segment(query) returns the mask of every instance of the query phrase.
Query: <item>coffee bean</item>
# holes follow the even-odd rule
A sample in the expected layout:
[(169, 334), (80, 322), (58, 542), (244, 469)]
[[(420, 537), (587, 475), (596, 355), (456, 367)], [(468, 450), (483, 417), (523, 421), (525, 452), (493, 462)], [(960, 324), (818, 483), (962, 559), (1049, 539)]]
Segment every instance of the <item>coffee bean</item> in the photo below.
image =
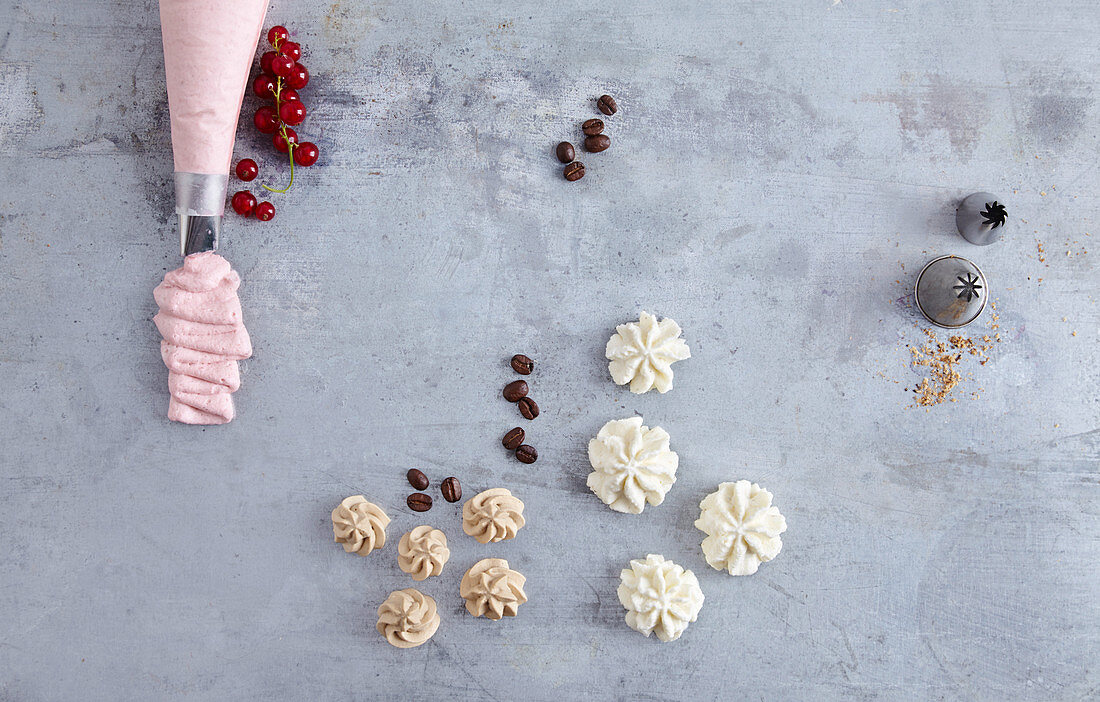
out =
[(563, 173), (565, 179), (572, 182), (581, 179), (585, 174), (585, 169), (584, 164), (578, 161), (575, 161), (565, 166)]
[(406, 501), (409, 508), (417, 512), (425, 512), (432, 508), (432, 499), (429, 495), (422, 493), (413, 493), (408, 496)]
[(454, 503), (461, 499), (462, 495), (462, 490), (458, 479), (454, 477), (448, 477), (443, 480), (440, 487), (442, 495), (447, 502)]
[(514, 450), (521, 445), (525, 437), (525, 433), (523, 429), (519, 427), (515, 427), (507, 432), (502, 439), (502, 443), (505, 448), (509, 450)]
[(510, 363), (514, 371), (522, 375), (528, 375), (532, 373), (534, 366), (534, 361), (525, 355), (518, 354), (513, 356)]
[(521, 462), (527, 464), (534, 463), (538, 457), (538, 452), (534, 447), (526, 444), (522, 444), (516, 450), (516, 458)]
[(586, 120), (582, 125), (582, 130), (585, 135), (592, 136), (602, 133), (604, 129), (604, 122), (597, 118)]
[(527, 395), (529, 390), (528, 385), (524, 380), (516, 380), (506, 385), (503, 390), (503, 397), (510, 402), (516, 402)]
[(423, 472), (414, 468), (407, 471), (407, 479), (411, 486), (418, 490), (425, 490), (429, 485), (429, 479)]
[(614, 115), (618, 110), (617, 104), (613, 97), (605, 94), (600, 96), (597, 101), (597, 106), (600, 112), (606, 115)]
[(573, 145), (569, 142), (563, 141), (558, 144), (556, 148), (556, 157), (563, 163), (569, 163), (575, 159), (575, 150)]
[(601, 152), (607, 149), (610, 145), (610, 139), (607, 135), (597, 134), (597, 135), (586, 137), (584, 144), (586, 150), (593, 153)]
[(529, 420), (536, 418), (539, 414), (539, 409), (537, 403), (529, 397), (523, 397), (518, 402), (518, 409), (523, 417)]

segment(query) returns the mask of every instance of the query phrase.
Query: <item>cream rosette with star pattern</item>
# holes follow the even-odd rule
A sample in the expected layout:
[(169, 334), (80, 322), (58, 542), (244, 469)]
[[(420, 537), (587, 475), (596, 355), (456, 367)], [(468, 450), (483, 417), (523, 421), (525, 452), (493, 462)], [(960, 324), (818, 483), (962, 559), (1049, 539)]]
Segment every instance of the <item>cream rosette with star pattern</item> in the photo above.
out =
[(378, 609), (377, 629), (391, 645), (400, 648), (410, 648), (422, 645), (434, 635), (440, 623), (440, 618), (435, 600), (412, 587), (392, 592)]
[(362, 494), (345, 498), (332, 512), (332, 519), (335, 541), (341, 544), (346, 552), (366, 556), (376, 549), (382, 548), (386, 540), (385, 529), (391, 520), (380, 507), (366, 500)]
[(655, 316), (643, 311), (638, 322), (634, 322), (618, 325), (615, 333), (608, 342), (604, 354), (609, 361), (609, 371), (615, 383), (619, 385), (629, 384), (631, 393), (642, 394), (656, 387), (660, 394), (672, 389), (673, 382), (672, 363), (689, 358), (691, 354), (687, 343), (680, 337), (681, 329), (673, 319), (665, 318), (658, 322)]
[(614, 511), (635, 514), (641, 513), (646, 504), (659, 505), (675, 481), (679, 455), (670, 450), (670, 436), (663, 428), (643, 426), (641, 416), (607, 422), (589, 443), (588, 452), (593, 472), (588, 475), (587, 485), (600, 499)]
[(721, 483), (716, 491), (706, 496), (700, 504), (700, 516), (694, 526), (708, 535), (702, 542), (702, 549), (708, 564), (718, 570), (725, 570), (732, 575), (751, 575), (757, 571), (761, 563), (769, 561), (778, 555), (782, 547), (781, 535), (787, 528), (785, 518), (772, 503), (772, 493), (747, 480)]
[(506, 616), (515, 617), (519, 606), (528, 600), (524, 591), (525, 577), (517, 571), (511, 569), (506, 559), (486, 558), (477, 562), (464, 574), (460, 584), (460, 594), (466, 601), (466, 609), (475, 617), (483, 616), (492, 620), (498, 620)]
[(464, 532), (483, 544), (511, 539), (515, 537), (517, 531), (526, 524), (523, 514), (524, 504), (506, 488), (493, 488), (479, 493), (464, 504), (462, 512)]
[(440, 530), (427, 525), (420, 525), (404, 535), (398, 544), (398, 563), (401, 570), (410, 575), (416, 581), (422, 581), (431, 576), (439, 575), (450, 556), (450, 552), (445, 534)]
[(643, 560), (639, 559), (631, 560), (628, 568), (622, 570), (620, 576), (621, 582), (617, 592), (620, 602), (627, 611), (625, 622), (633, 629), (648, 637), (654, 632), (662, 643), (678, 640), (690, 623), (695, 622), (704, 600), (704, 596), (694, 573), (657, 554), (650, 554)]

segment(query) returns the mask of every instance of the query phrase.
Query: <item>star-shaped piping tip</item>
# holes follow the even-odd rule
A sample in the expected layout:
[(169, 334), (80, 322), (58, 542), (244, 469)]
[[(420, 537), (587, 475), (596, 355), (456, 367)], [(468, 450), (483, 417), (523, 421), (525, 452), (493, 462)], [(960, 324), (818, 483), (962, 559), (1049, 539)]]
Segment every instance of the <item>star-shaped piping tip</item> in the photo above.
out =
[(1005, 224), (1007, 219), (1007, 212), (1005, 206), (996, 201), (990, 203), (985, 203), (985, 209), (979, 213), (983, 218), (983, 224), (990, 225), (994, 229)]
[(973, 299), (980, 296), (980, 291), (982, 287), (977, 276), (967, 271), (964, 276), (958, 276), (957, 279), (960, 284), (953, 286), (953, 290), (957, 291), (957, 298), (962, 299), (965, 295), (967, 303)]

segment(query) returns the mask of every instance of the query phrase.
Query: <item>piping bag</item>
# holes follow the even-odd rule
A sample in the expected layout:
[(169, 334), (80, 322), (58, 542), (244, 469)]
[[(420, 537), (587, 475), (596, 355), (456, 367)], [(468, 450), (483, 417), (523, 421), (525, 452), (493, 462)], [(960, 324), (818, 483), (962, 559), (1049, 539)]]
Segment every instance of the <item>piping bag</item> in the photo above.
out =
[(153, 293), (160, 310), (153, 319), (162, 336), (161, 355), (169, 371), (169, 419), (190, 424), (225, 424), (234, 417), (232, 395), (240, 386), (238, 361), (251, 356), (251, 343), (243, 322), (237, 290), (241, 280), (227, 261), (215, 252), (221, 229), (236, 128), (251, 65), (266, 13), (267, 0), (159, 0), (174, 161), (175, 192), (183, 266), (168, 273)]

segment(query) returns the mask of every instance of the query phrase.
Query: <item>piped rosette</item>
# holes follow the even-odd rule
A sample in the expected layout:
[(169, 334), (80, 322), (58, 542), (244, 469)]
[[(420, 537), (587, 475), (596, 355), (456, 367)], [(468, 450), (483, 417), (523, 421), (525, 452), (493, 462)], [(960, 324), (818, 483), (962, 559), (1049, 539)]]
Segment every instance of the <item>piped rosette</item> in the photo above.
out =
[(241, 279), (224, 258), (211, 251), (185, 257), (183, 266), (166, 274), (162, 283), (155, 288), (154, 296), (159, 308), (154, 321), (163, 338), (161, 345), (162, 358), (169, 371), (169, 388), (171, 396), (168, 412), (169, 419), (188, 424), (211, 425), (228, 423), (235, 416), (231, 394), (241, 386), (238, 361), (250, 357), (252, 352), (251, 341), (243, 323), (241, 306), (237, 293)]

